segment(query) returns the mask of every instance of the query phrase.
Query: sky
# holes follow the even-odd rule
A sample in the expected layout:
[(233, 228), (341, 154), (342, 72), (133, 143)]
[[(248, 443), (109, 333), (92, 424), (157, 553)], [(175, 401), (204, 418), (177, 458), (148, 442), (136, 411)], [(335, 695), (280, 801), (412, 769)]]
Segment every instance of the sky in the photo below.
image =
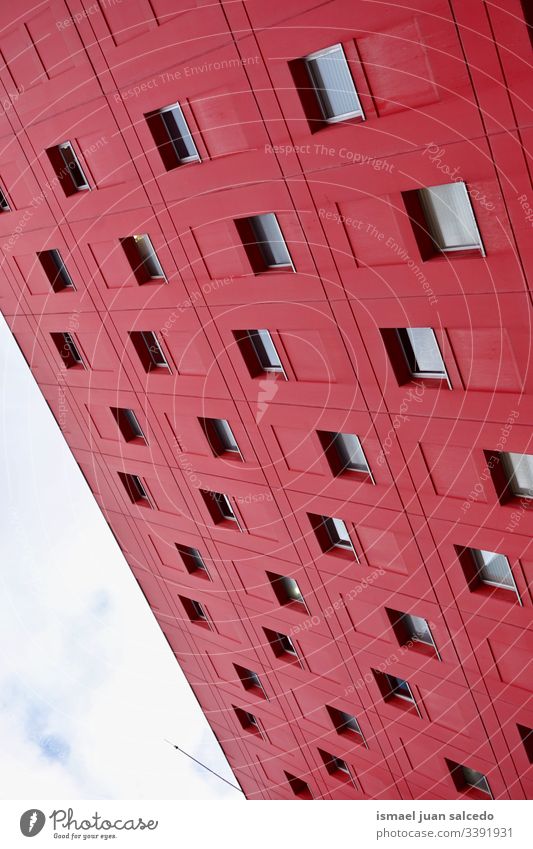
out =
[(235, 784), (235, 780), (193, 694), (155, 620), (5, 322), (0, 315), (0, 480), (3, 488), (0, 521), (0, 797), (6, 799), (207, 799), (242, 800), (242, 795), (177, 753), (164, 739), (171, 740)]

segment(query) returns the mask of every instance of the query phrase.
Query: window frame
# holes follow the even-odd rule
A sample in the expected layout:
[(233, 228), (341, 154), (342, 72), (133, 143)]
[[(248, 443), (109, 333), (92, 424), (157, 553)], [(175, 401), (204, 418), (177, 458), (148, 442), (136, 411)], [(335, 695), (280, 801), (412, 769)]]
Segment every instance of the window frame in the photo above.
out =
[[(269, 212), (267, 213), (260, 213), (250, 216), (246, 219), (254, 238), (254, 243), (262, 258), (266, 271), (291, 269), (294, 273), (295, 269), (293, 260), (283, 233), (280, 226), (276, 213)], [(272, 219), (279, 238), (277, 241), (282, 244), (288, 258), (288, 262), (283, 262), (270, 264), (267, 260), (262, 246), (266, 244), (270, 245), (270, 242), (261, 241), (255, 222), (263, 218), (267, 218)]]
[[(408, 371), (412, 378), (423, 380), (425, 379), (434, 380), (445, 380), (450, 390), (453, 388), (437, 337), (433, 328), (429, 327), (425, 328), (415, 327), (405, 327), (403, 328), (395, 328), (396, 335), (407, 366)], [(442, 364), (443, 372), (438, 372), (412, 371), (408, 353), (404, 344), (403, 331), (412, 352), (414, 362), (417, 363), (416, 353), (411, 340), (407, 331), (410, 330), (422, 330), (422, 329), (430, 331), (432, 335), (435, 346)]]
[(0, 187), (0, 213), (5, 213), (13, 211), (11, 207), (6, 193), (3, 187)]
[[(145, 233), (131, 235), (132, 244), (135, 244), (135, 249), (139, 259), (139, 266), (146, 272), (147, 276), (146, 282), (158, 282), (160, 281), (169, 282), (160, 261), (149, 234)], [(142, 250), (138, 247), (142, 241), (148, 249), (148, 256), (144, 258)], [(151, 274), (147, 263), (152, 265), (161, 273)], [(133, 269), (135, 275), (137, 270)]]
[(513, 498), (521, 499), (524, 498), (533, 502), (533, 486), (529, 494), (519, 491), (513, 486), (513, 479), (516, 479), (516, 474), (510, 459), (510, 454), (519, 454), (520, 457), (529, 457), (533, 468), (533, 455), (521, 452), (501, 451), (500, 454), (500, 458), (505, 475), (507, 479), (507, 483), (510, 492)]
[[(489, 552), (488, 549), (479, 549), (471, 547), (467, 550), (469, 550), (476, 568), (476, 577), (481, 584), (501, 590), (504, 590), (515, 594), (520, 605), (523, 606), (523, 602), (519, 591), (516, 582), (508, 557), (498, 552)], [(509, 586), (498, 582), (484, 579), (481, 574), (484, 567), (488, 565), (484, 561), (482, 555), (483, 551), (503, 558), (506, 562), (513, 586)]]
[[(359, 563), (359, 559), (352, 541), (347, 525), (343, 520), (336, 517), (322, 516), (324, 527), (332, 544), (332, 548), (353, 552), (355, 558)], [(336, 522), (342, 522), (348, 538), (348, 542), (343, 542), (337, 530)], [(339, 541), (337, 542), (332, 536), (330, 523), (332, 523)]]
[[(155, 112), (160, 118), (173, 150), (179, 164), (189, 164), (193, 162), (200, 162), (202, 161), (196, 144), (180, 103), (176, 102), (160, 109)], [(181, 157), (176, 147), (176, 143), (169, 129), (167, 122), (163, 116), (167, 113), (171, 113), (176, 109), (187, 130), (188, 136), (195, 153), (184, 158)], [(187, 146), (182, 136), (182, 143)]]
[[(265, 328), (253, 328), (255, 329), (245, 331), (261, 369), (265, 373), (282, 374), (286, 381), (288, 379), (284, 367), (269, 330)], [(279, 367), (275, 366), (265, 366), (262, 361), (260, 353), (257, 349), (254, 339), (258, 337), (265, 353), (268, 356), (267, 350), (259, 334), (264, 334), (268, 334), (268, 338), (276, 354), (279, 363)]]
[[(479, 251), (482, 257), (486, 257), (484, 246), (465, 181), (461, 180), (457, 180), (449, 183), (443, 183), (438, 185), (423, 187), (417, 190), (419, 203), (424, 219), (426, 225), (427, 233), (438, 254), (443, 255), (450, 253), (454, 253)], [(440, 228), (437, 217), (434, 214), (427, 200), (427, 193), (432, 189), (440, 188), (443, 186), (461, 186), (467, 202), (469, 212), (473, 226), (473, 231), (478, 239), (478, 243), (474, 244), (458, 246), (442, 247), (439, 243), (435, 236), (435, 230)]]
[[(303, 62), (305, 67), (322, 115), (323, 121), (328, 124), (334, 124), (349, 120), (352, 118), (359, 118), (364, 122), (366, 118), (359, 96), (342, 43), (338, 43), (314, 52), (303, 57)], [(355, 101), (359, 107), (359, 111), (355, 110), (336, 116), (328, 117), (325, 106), (323, 95), (319, 92), (323, 91), (319, 85), (312, 68), (312, 63), (329, 54), (340, 52), (344, 61), (352, 84)]]
[[(57, 147), (59, 154), (70, 177), (75, 193), (86, 191), (90, 191), (92, 187), (89, 182), (73, 145), (68, 139), (67, 141), (60, 143)], [(69, 149), (72, 155), (75, 165), (84, 181), (84, 185), (77, 185), (77, 184), (74, 178), (74, 170), (65, 158), (64, 151), (65, 149)]]

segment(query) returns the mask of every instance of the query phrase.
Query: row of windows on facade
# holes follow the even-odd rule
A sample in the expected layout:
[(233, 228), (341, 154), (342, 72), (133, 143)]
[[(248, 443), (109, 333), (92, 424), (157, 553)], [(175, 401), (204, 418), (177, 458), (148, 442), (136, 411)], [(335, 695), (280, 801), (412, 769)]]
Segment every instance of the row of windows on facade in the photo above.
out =
[[(424, 223), (419, 222), (411, 200), (410, 205), (410, 215), (416, 231), (427, 235), (437, 253), (472, 250), (484, 251), (464, 182), (454, 183), (414, 191), (424, 216)], [(256, 273), (271, 271), (297, 271), (294, 264), (275, 213), (267, 213), (236, 220), (235, 224), (252, 269)], [(152, 282), (166, 283), (167, 278), (149, 235), (145, 233), (121, 238), (120, 243), (137, 281), (140, 285)], [(75, 284), (58, 249), (39, 251), (37, 255), (54, 293), (75, 291)], [(4, 195), (0, 192), (0, 196), (6, 204)], [(0, 203), (0, 208), (7, 208)]]
[[(488, 779), (482, 773), (467, 766), (459, 764), (446, 758), (446, 762), (457, 790), (462, 792), (474, 790), (493, 798)], [(326, 710), (333, 727), (338, 734), (369, 748), (359, 720), (354, 715), (326, 704)], [(385, 701), (398, 700), (408, 705), (416, 705), (408, 682), (396, 676), (373, 671)], [(320, 749), (319, 753), (329, 774), (353, 784), (356, 789), (360, 789), (353, 769), (344, 759)], [(234, 663), (234, 667), (243, 688), (258, 698), (269, 699), (258, 674)], [(240, 726), (246, 731), (266, 740), (268, 739), (261, 719), (247, 709), (232, 705)], [(517, 723), (517, 730), (529, 761), (533, 764), (533, 730)], [(286, 775), (296, 796), (310, 797), (310, 787), (297, 777)], [(277, 635), (285, 640), (289, 639), (281, 635)]]

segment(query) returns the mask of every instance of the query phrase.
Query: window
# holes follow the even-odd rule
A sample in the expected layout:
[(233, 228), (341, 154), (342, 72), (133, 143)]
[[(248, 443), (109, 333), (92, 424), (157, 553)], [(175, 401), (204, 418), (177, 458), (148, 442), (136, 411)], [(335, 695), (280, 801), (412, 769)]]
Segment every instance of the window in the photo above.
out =
[(199, 490), (202, 496), (212, 518), (215, 524), (223, 524), (229, 522), (235, 523), (240, 528), (239, 522), (229, 499), (225, 494), (211, 491)]
[(396, 636), (401, 646), (413, 644), (423, 647), (429, 647), (432, 654), (436, 654), (439, 659), (440, 659), (430, 628), (427, 622), (424, 618), (414, 615), (387, 609), (386, 611)]
[(383, 697), (386, 702), (394, 703), (398, 706), (402, 706), (407, 709), (411, 709), (411, 705), (415, 710), (421, 716), (410, 686), (406, 680), (396, 676), (376, 670), (372, 670), (377, 683)]
[(150, 372), (154, 370), (161, 370), (170, 371), (169, 365), (156, 335), (153, 331), (132, 331), (130, 335), (131, 340), (144, 368), (146, 372)]
[(351, 551), (355, 553), (353, 545), (350, 538), (348, 530), (343, 520), (337, 518), (327, 517), (321, 517), (330, 542), (330, 548), (337, 548)]
[(241, 453), (228, 421), (224, 419), (200, 418), (198, 419), (215, 457), (228, 453), (235, 454), (242, 460)]
[(269, 331), (265, 329), (255, 329), (253, 330), (235, 331), (234, 335), (248, 367), (252, 377), (271, 373), (280, 374), (287, 379), (280, 359)]
[(186, 597), (179, 596), (181, 602), (190, 621), (205, 627), (210, 628), (210, 620), (206, 610), (200, 602)]
[(288, 782), (295, 796), (304, 799), (312, 799), (313, 797), (309, 786), (306, 782), (299, 778), (294, 776), (291, 774), (284, 771)]
[(61, 357), (66, 368), (84, 368), (83, 359), (76, 345), (72, 336), (69, 332), (56, 332), (51, 334), (51, 338)]
[(165, 275), (151, 241), (147, 233), (121, 239), (120, 241), (133, 272), (140, 285), (154, 280), (158, 281), (165, 280)]
[(352, 715), (331, 706), (325, 706), (328, 712), (332, 722), (338, 734), (346, 736), (355, 736), (360, 739), (360, 741), (366, 744), (362, 731), (356, 718)]
[(303, 59), (325, 123), (334, 123), (356, 117), (364, 119), (364, 114), (354, 84), (346, 58), (341, 44), (337, 44), (307, 56)]
[(475, 577), (480, 583), (497, 588), (510, 591), (516, 594), (519, 601), (521, 601), (512, 572), (509, 562), (506, 556), (490, 551), (475, 549), (469, 549), (472, 558), (476, 567)]
[(429, 328), (404, 328), (396, 330), (411, 376), (417, 378), (424, 378), (447, 379), (447, 373), (433, 329)]
[(524, 454), (509, 452), (503, 452), (499, 455), (512, 493), (515, 497), (533, 499), (533, 455)]
[(131, 409), (121, 408), (111, 408), (111, 412), (116, 422), (122, 435), (126, 442), (134, 442), (146, 444), (146, 439), (135, 414)]
[(353, 434), (319, 431), (318, 435), (324, 450), (333, 474), (338, 475), (348, 472), (355, 472), (367, 476), (373, 481), (372, 475), (362, 448), (359, 438)]
[(449, 768), (456, 787), (458, 791), (473, 790), (478, 791), (492, 798), (492, 794), (489, 784), (485, 775), (478, 771), (446, 759)]
[(167, 170), (187, 163), (200, 161), (200, 157), (180, 104), (176, 103), (146, 115), (146, 119)]
[(260, 679), (256, 673), (244, 667), (234, 664), (235, 669), (244, 689), (246, 690), (255, 692), (256, 694), (266, 698), (266, 694)]
[(478, 250), (484, 254), (481, 238), (476, 222), (465, 182), (455, 182), (447, 184), (416, 190), (427, 229), (436, 251), (444, 253), (471, 250)]
[(47, 155), (66, 196), (70, 196), (80, 192), (90, 190), (91, 187), (81, 165), (78, 157), (71, 142), (66, 141), (58, 145), (47, 149)]
[(287, 269), (294, 271), (292, 260), (279, 225), (276, 215), (272, 213), (267, 213), (235, 221), (237, 228), (253, 268), (258, 273), (272, 269), (282, 270)]
[(209, 578), (209, 575), (207, 567), (198, 549), (178, 544), (175, 545), (189, 574), (194, 574), (198, 576)]
[(1, 188), (0, 190), (0, 210), (3, 212), (7, 212), (11, 211), (11, 209), (4, 192)]
[(527, 727), (518, 724), (517, 728), (519, 732), (521, 740), (525, 749), (529, 762), (533, 764), (533, 730)]
[(344, 781), (347, 779), (351, 782), (355, 784), (351, 770), (347, 763), (341, 758), (330, 754), (324, 751), (319, 749), (319, 752), (324, 762), (326, 768), (329, 774)]
[(49, 280), (54, 292), (59, 292), (68, 289), (75, 290), (74, 284), (67, 270), (59, 251), (55, 249), (42, 251), (37, 254), (45, 273)]
[(264, 629), (268, 640), (274, 652), (277, 657), (286, 657), (294, 659), (298, 659), (298, 654), (294, 645), (290, 637), (284, 634), (267, 629)]
[(293, 578), (279, 575), (271, 572), (266, 572), (267, 576), (272, 586), (280, 605), (292, 605), (307, 609), (305, 601), (297, 582)]
[(89, 184), (82, 169), (76, 154), (71, 143), (68, 141), (59, 145), (58, 149), (64, 165), (72, 183), (73, 188), (75, 192), (86, 190), (90, 188)]
[(233, 708), (240, 724), (243, 729), (249, 731), (262, 737), (264, 736), (258, 720), (253, 714), (241, 708), (233, 706)]
[(133, 474), (119, 472), (119, 476), (132, 503), (139, 505), (139, 506), (152, 507), (151, 501), (140, 477)]

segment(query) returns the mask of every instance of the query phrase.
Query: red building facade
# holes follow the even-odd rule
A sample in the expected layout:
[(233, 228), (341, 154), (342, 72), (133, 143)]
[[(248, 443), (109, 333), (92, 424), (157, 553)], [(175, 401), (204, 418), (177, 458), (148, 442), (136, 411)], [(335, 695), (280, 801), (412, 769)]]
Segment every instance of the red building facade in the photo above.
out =
[[(525, 153), (531, 140), (531, 40), (519, 0), (422, 0), (408, 7), (352, 0), (235, 3), (167, 0), (53, 0), (41, 6), (21, 0), (4, 4), (0, 164), (2, 275), (0, 307), (247, 797), (254, 799), (382, 799), (531, 798), (533, 787), (531, 472), (533, 385), (530, 371), (533, 192)], [(448, 185), (463, 214), (452, 251), (444, 215), (453, 195), (425, 192)]]

